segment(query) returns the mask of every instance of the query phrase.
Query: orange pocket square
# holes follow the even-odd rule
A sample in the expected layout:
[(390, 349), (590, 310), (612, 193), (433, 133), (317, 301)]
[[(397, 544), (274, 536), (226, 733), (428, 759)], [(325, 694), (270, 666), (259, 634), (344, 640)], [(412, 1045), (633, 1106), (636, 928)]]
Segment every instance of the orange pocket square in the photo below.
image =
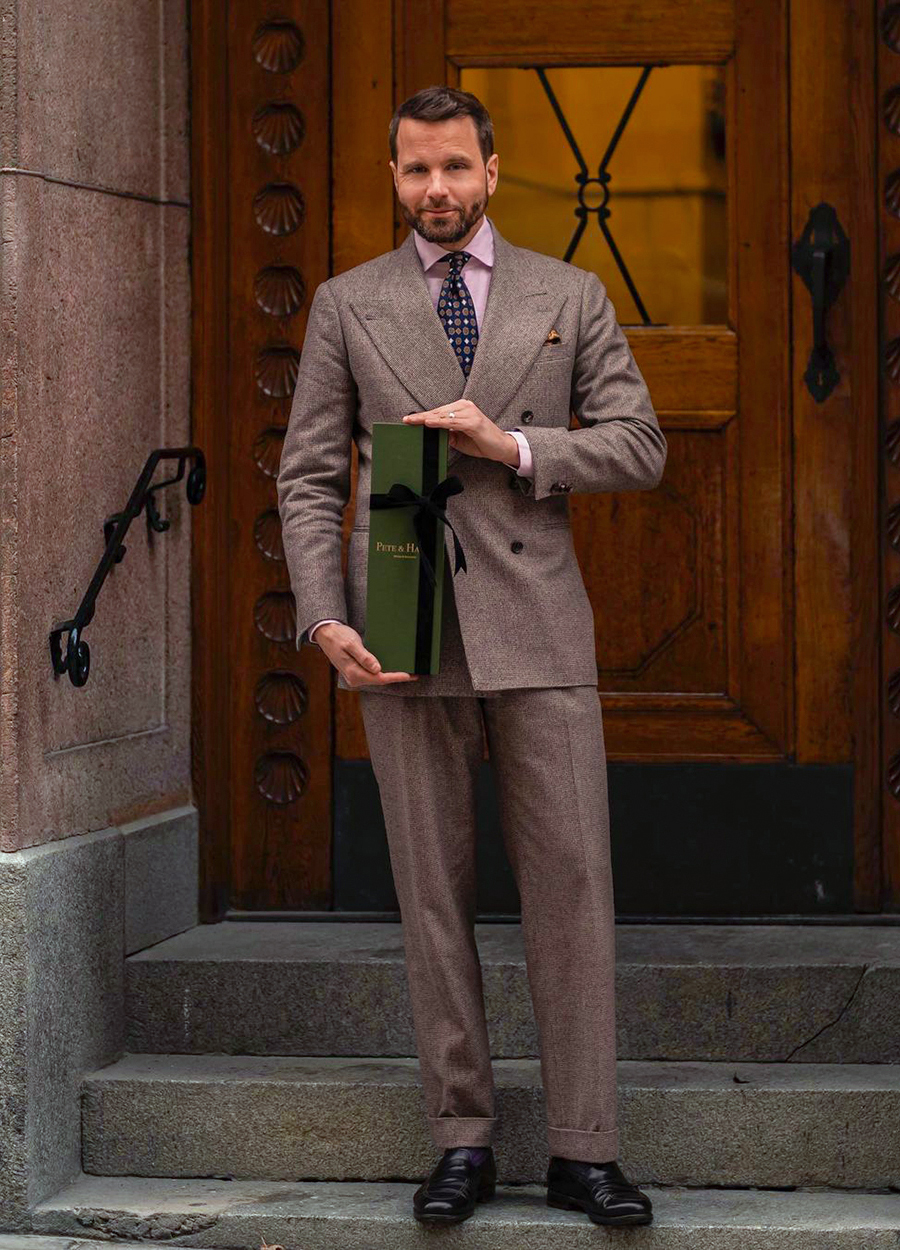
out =
[(560, 336), (555, 328), (550, 330), (546, 339), (545, 342), (555, 344), (561, 342)]

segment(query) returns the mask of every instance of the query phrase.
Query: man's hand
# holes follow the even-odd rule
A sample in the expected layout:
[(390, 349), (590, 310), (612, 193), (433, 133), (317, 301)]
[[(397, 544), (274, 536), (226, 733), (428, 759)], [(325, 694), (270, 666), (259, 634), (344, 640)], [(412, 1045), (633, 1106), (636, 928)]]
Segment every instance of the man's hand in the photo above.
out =
[[(519, 450), (517, 441), (510, 433), (503, 431), (480, 410), (471, 400), (461, 400), (456, 403), (443, 405), (431, 410), (407, 415), (402, 420), (408, 424), (421, 424), (450, 430), (449, 445), (468, 455), (490, 459), (515, 467), (519, 466)], [(452, 418), (448, 416), (450, 412), (454, 414)]]
[(401, 672), (382, 672), (380, 661), (366, 649), (358, 632), (350, 626), (339, 623), (322, 624), (316, 631), (314, 638), (351, 688), (380, 685), (400, 681), (418, 681), (418, 675)]

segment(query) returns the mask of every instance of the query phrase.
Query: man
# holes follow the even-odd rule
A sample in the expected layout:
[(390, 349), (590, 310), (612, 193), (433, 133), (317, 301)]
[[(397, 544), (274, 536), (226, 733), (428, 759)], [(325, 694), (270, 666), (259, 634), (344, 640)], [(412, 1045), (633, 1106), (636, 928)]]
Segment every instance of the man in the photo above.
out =
[[(614, 904), (610, 862), (606, 766), (592, 611), (576, 557), (569, 521), (569, 492), (653, 489), (661, 477), (668, 449), (644, 382), (597, 275), (506, 242), (484, 213), (499, 178), (490, 117), (475, 96), (452, 88), (430, 87), (405, 100), (390, 123), (391, 167), (400, 209), (412, 232), (400, 247), (320, 284), (312, 302), (278, 479), (285, 554), (297, 608), (297, 645), (318, 644), (338, 671), (338, 687), (357, 690), (381, 801), (401, 919), (421, 1075), (431, 1137), (443, 1154), (413, 1198), (415, 1218), (436, 1223), (465, 1219), (495, 1188), (493, 1083), (478, 953), (475, 943), (475, 785), (487, 738), (507, 852), (519, 887), (528, 975), (538, 1029), (550, 1152), (547, 1201), (608, 1225), (651, 1222), (650, 1198), (629, 1183), (617, 1164)], [(441, 668), (434, 676), (385, 671), (363, 644), (373, 421), (406, 421), (449, 430), (449, 464), (465, 486), (447, 505), (466, 554), (467, 570), (451, 575), (452, 535), (446, 530)], [(358, 447), (357, 503), (345, 584), (341, 571), (341, 515), (350, 493), (351, 445)]]

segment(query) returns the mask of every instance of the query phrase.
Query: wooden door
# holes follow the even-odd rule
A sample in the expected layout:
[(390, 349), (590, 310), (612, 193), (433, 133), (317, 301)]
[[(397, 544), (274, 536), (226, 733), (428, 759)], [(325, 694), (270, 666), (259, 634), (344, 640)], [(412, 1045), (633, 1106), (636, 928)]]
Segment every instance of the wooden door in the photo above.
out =
[[(855, 279), (867, 264), (871, 169), (845, 106), (824, 98), (815, 83), (848, 81), (858, 116), (866, 117), (867, 18), (834, 0), (688, 0), (665, 4), (453, 0), (343, 1), (325, 30), (322, 7), (294, 3), (289, 20), (303, 34), (305, 65), (280, 72), (281, 102), (302, 103), (317, 138), (280, 158), (245, 136), (229, 200), (245, 233), (232, 224), (228, 247), (245, 318), (231, 321), (242, 351), (267, 337), (270, 358), (286, 362), (301, 343), (305, 308), (323, 272), (323, 93), (330, 65), (330, 270), (340, 273), (401, 241), (388, 167), (387, 126), (394, 105), (421, 86), (442, 81), (475, 92), (493, 114), (501, 179), (487, 213), (507, 239), (597, 271), (607, 287), (651, 392), (670, 449), (663, 484), (653, 493), (577, 495), (570, 500), (577, 550), (594, 608), (608, 756), (619, 915), (729, 915), (844, 912), (881, 906), (877, 809), (870, 782), (878, 743), (870, 725), (876, 677), (875, 616), (863, 589), (876, 544), (864, 503), (875, 494), (876, 469), (868, 351), (875, 349), (874, 307)], [(230, 750), (245, 798), (231, 800), (231, 907), (390, 909), (392, 896), (377, 800), (355, 695), (334, 691), (324, 657), (257, 637), (243, 620), (228, 634), (241, 662), (232, 669)], [(834, 205), (851, 242), (854, 267), (827, 323), (842, 377), (828, 400), (815, 400), (802, 380), (813, 337), (809, 293), (791, 266), (791, 247), (820, 198)], [(267, 251), (248, 213), (249, 191), (272, 182), (277, 160), (312, 193), (317, 217)], [(306, 279), (306, 298), (280, 340), (246, 296), (265, 259), (276, 268), (295, 258)], [(264, 571), (249, 541), (262, 513), (259, 482), (232, 467), (232, 523), (244, 537), (233, 600), (250, 616)], [(305, 692), (304, 713), (290, 726), (263, 725), (253, 716), (251, 693), (275, 667)], [(515, 908), (489, 798), (485, 797), (482, 913)], [(288, 394), (261, 400), (248, 376), (229, 398), (258, 437), (287, 419)], [(296, 783), (297, 802), (280, 803), (247, 785), (251, 762), (266, 758)], [(255, 67), (228, 89), (247, 126), (265, 102)], [(243, 4), (228, 28), (233, 64), (265, 20)]]

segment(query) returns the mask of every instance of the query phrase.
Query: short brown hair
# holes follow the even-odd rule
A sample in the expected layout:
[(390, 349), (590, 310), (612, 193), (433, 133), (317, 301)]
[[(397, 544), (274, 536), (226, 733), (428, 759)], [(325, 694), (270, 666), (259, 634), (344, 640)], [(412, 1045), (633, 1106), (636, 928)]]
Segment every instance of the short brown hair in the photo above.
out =
[(470, 116), (474, 123), (482, 157), (485, 165), (493, 152), (494, 139), (492, 122), (489, 113), (474, 94), (455, 88), (441, 85), (434, 85), (422, 89), (406, 99), (396, 110), (390, 122), (389, 139), (392, 161), (397, 162), (397, 133), (400, 121), (403, 117), (433, 122), (446, 120), (458, 116)]

